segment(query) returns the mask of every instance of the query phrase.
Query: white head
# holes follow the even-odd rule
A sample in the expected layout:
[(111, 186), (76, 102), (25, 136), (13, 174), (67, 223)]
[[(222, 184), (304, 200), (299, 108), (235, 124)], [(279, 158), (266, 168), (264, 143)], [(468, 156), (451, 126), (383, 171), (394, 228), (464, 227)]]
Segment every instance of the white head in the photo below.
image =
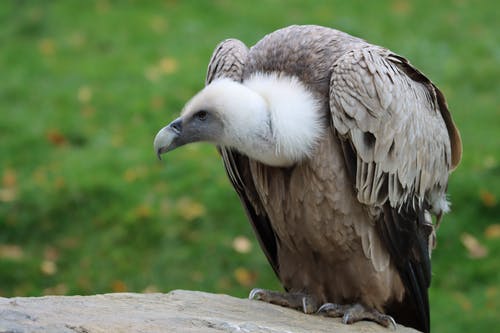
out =
[(289, 166), (311, 155), (315, 144), (322, 132), (320, 108), (313, 96), (297, 79), (283, 76), (257, 74), (243, 83), (239, 83), (228, 79), (219, 79), (208, 85), (191, 99), (186, 105), (178, 118), (158, 132), (154, 142), (155, 149), (158, 155), (191, 142), (206, 141), (219, 145), (234, 148), (252, 158), (272, 166)]

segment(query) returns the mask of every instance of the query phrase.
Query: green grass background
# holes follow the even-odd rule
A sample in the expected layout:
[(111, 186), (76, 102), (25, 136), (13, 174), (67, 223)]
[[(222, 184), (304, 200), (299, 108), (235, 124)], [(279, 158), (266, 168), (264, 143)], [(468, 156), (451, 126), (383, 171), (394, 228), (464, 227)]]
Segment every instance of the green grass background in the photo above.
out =
[[(175, 117), (187, 100), (203, 86), (207, 63), (215, 45), (225, 38), (236, 37), (251, 45), (267, 33), (290, 24), (319, 24), (337, 28), (389, 48), (411, 60), (444, 91), (463, 139), (464, 153), (462, 164), (452, 176), (449, 187), (454, 212), (446, 216), (438, 234), (438, 247), (433, 256), (433, 281), (430, 293), (433, 331), (438, 332), (488, 331), (500, 325), (500, 237), (494, 232), (500, 221), (500, 141), (499, 76), (500, 60), (498, 2), (492, 1), (287, 1), (281, 0), (259, 1), (0, 1), (0, 295), (87, 294), (122, 291), (148, 292), (184, 288), (243, 296), (253, 287), (280, 288), (257, 244), (214, 148), (205, 144), (192, 145), (166, 155), (164, 163), (157, 162), (151, 144), (156, 131)], [(237, 236), (248, 238), (253, 246), (247, 254), (234, 251), (233, 242)], [(482, 257), (474, 259), (462, 240), (465, 234), (473, 237), (472, 252), (478, 251)]]

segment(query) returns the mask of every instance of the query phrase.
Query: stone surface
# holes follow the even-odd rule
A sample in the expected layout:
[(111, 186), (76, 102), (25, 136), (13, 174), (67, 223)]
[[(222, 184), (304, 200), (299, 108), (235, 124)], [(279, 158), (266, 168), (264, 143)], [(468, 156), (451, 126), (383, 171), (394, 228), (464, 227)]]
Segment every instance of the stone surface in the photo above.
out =
[[(63, 333), (134, 332), (253, 332), (267, 333), (288, 332), (361, 332), (366, 333), (395, 332), (370, 322), (362, 322), (351, 325), (342, 325), (338, 319), (326, 318), (314, 315), (305, 315), (300, 312), (253, 300), (240, 299), (228, 296), (191, 291), (176, 290), (166, 294), (144, 294), (124, 293), (89, 296), (61, 296), (0, 298), (0, 332), (40, 332)], [(415, 330), (399, 326), (397, 332), (415, 333)]]

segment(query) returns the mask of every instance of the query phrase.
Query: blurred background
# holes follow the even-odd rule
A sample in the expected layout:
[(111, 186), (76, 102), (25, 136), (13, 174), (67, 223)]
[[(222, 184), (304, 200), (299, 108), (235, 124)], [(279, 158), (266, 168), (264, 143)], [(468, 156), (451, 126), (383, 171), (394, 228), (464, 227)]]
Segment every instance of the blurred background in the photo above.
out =
[(454, 210), (444, 218), (438, 234), (438, 246), (433, 255), (433, 282), (430, 292), (433, 330), (437, 332), (463, 332), (489, 330), (500, 325), (500, 102), (500, 28), (497, 1), (295, 1), (282, 0), (239, 2), (226, 0), (210, 1), (0, 1), (0, 297), (119, 292), (164, 292), (180, 288), (207, 291), (245, 297), (252, 287), (281, 288), (259, 248), (234, 191), (230, 185), (214, 147), (204, 144), (191, 145), (165, 156), (163, 164), (157, 161), (151, 145), (156, 132), (175, 117), (185, 102), (203, 86), (207, 63), (217, 42), (233, 36), (251, 46), (269, 32), (290, 24), (317, 24), (334, 27), (389, 48), (406, 57), (443, 89), (465, 145), (462, 163), (450, 179), (449, 191)]

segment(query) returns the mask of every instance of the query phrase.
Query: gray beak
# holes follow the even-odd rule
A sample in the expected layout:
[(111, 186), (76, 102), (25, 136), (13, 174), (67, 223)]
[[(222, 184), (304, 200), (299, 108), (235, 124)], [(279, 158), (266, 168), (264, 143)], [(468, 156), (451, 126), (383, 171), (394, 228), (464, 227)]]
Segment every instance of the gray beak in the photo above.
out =
[(178, 118), (171, 123), (160, 130), (157, 134), (154, 140), (154, 149), (159, 159), (161, 160), (161, 154), (165, 153), (174, 149), (181, 145), (183, 145), (177, 140), (180, 136), (182, 131), (182, 118)]

